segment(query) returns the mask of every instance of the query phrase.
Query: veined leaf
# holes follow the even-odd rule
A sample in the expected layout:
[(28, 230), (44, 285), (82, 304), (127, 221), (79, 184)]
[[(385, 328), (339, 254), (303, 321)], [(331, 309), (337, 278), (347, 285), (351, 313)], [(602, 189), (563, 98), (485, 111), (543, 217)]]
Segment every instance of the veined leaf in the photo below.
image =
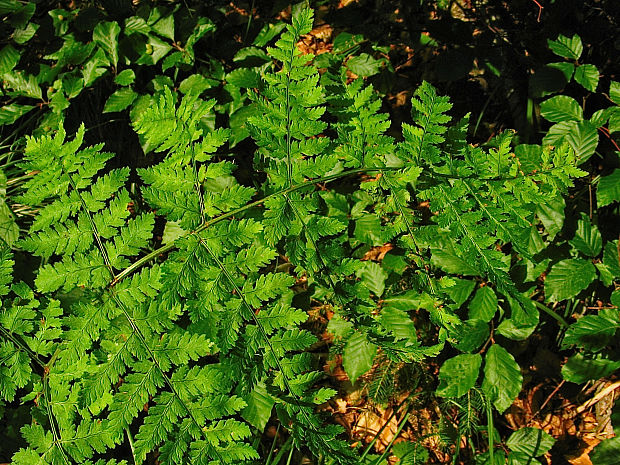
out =
[(580, 58), (583, 51), (583, 45), (580, 37), (576, 34), (570, 38), (560, 34), (556, 40), (548, 40), (547, 43), (552, 52), (561, 57), (569, 59), (577, 60)]
[(597, 68), (593, 65), (589, 64), (584, 64), (577, 67), (575, 71), (574, 76), (575, 81), (582, 85), (585, 89), (591, 92), (595, 92), (598, 85), (599, 77), (599, 72)]
[(585, 214), (582, 214), (577, 226), (577, 230), (573, 239), (570, 241), (571, 245), (584, 254), (590, 257), (595, 257), (599, 255), (602, 249), (602, 238), (598, 229)]
[(484, 371), (484, 380), (482, 384), (482, 389), (489, 398), (500, 414), (503, 413), (514, 401), (521, 390), (523, 378), (521, 374), (519, 366), (511, 354), (498, 344), (493, 344), (486, 353)]
[(20, 52), (18, 51), (10, 45), (5, 45), (0, 51), (0, 75), (10, 72), (17, 64), (20, 58)]
[(351, 382), (354, 383), (360, 376), (369, 371), (372, 365), (377, 349), (376, 345), (368, 341), (366, 335), (360, 331), (356, 331), (349, 339), (345, 347), (343, 355), (343, 366)]
[(487, 322), (492, 320), (498, 308), (498, 302), (497, 297), (492, 288), (488, 286), (485, 286), (478, 289), (469, 306), (469, 318), (474, 319), (479, 319)]
[(620, 436), (616, 436), (616, 437), (604, 440), (596, 446), (590, 454), (590, 458), (593, 464), (602, 465), (618, 465), (618, 457), (620, 457)]
[(461, 397), (474, 387), (479, 374), (482, 358), (479, 354), (462, 354), (449, 359), (442, 365), (439, 376), (440, 382), (435, 394), (444, 397)]
[(570, 97), (562, 95), (558, 95), (543, 101), (540, 106), (541, 115), (546, 119), (552, 122), (575, 121), (579, 121), (583, 120), (583, 111), (577, 102), (577, 101)]
[(138, 94), (129, 88), (121, 88), (113, 93), (107, 100), (102, 113), (116, 112), (121, 111), (125, 109), (133, 103)]
[(246, 399), (247, 406), (241, 411), (241, 416), (253, 426), (260, 431), (264, 431), (266, 425), (271, 415), (272, 410), (276, 400), (268, 393), (264, 382), (259, 382), (254, 388), (250, 394)]
[(596, 276), (596, 270), (594, 266), (591, 262), (580, 259), (568, 259), (560, 262), (554, 265), (545, 280), (545, 293), (548, 301), (560, 301), (568, 299), (575, 296), (593, 282)]
[(120, 31), (120, 26), (115, 22), (100, 22), (95, 27), (93, 31), (93, 41), (103, 50), (115, 68), (117, 65), (119, 56), (118, 53), (118, 38)]
[(115, 83), (123, 86), (127, 86), (133, 83), (135, 79), (135, 72), (131, 69), (125, 69), (116, 76), (114, 80)]
[(0, 125), (9, 125), (14, 123), (18, 119), (29, 112), (35, 107), (31, 105), (10, 104), (0, 108)]
[(524, 427), (513, 433), (511, 435), (505, 444), (513, 451), (523, 453), (530, 457), (539, 457), (548, 451), (555, 444), (555, 439), (541, 429), (529, 427)]
[(601, 311), (596, 315), (587, 315), (582, 317), (568, 328), (562, 342), (563, 347), (574, 345), (594, 352), (599, 351), (607, 346), (620, 326), (620, 313), (616, 310), (606, 309)]
[(611, 360), (602, 356), (586, 356), (579, 353), (570, 357), (566, 363), (562, 368), (561, 372), (564, 379), (577, 384), (581, 384), (588, 381), (597, 380), (608, 376), (612, 373), (620, 368), (620, 361), (615, 360)]
[(601, 177), (597, 186), (596, 192), (597, 204), (598, 208), (606, 206), (614, 202), (620, 201), (620, 169), (615, 169), (611, 174)]

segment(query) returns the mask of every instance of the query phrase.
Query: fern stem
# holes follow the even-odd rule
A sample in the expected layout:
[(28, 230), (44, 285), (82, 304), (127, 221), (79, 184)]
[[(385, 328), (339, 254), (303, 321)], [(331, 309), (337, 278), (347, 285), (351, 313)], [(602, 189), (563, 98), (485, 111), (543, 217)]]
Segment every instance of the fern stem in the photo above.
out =
[(293, 438), (294, 437), (290, 436), (289, 437), (282, 447), (278, 452), (272, 464), (266, 464), (269, 465), (275, 465), (279, 464), (280, 461), (289, 447), (292, 447)]
[[(134, 319), (129, 314), (125, 305), (115, 293), (112, 290), (110, 294), (119, 307), (125, 318), (132, 328), (132, 332), (139, 338), (141, 344), (147, 352), (149, 358), (157, 368), (165, 383), (172, 393), (183, 407), (187, 413), (188, 416), (196, 428), (201, 431), (201, 434), (208, 444), (209, 440), (203, 429), (191, 410), (183, 400), (169, 377), (160, 365)], [(214, 446), (210, 449), (215, 453), (222, 464), (229, 463), (223, 459), (223, 458)]]
[(485, 396), (486, 405), (487, 423), (487, 428), (489, 439), (488, 438), (489, 448), (489, 463), (494, 464), (494, 433), (493, 414), (492, 409), (491, 402), (488, 396)]
[(88, 218), (93, 234), (101, 253), (102, 257), (107, 268), (112, 277), (114, 276), (114, 270), (107, 254), (107, 251), (104, 246), (91, 213), (89, 210), (87, 205), (76, 186), (70, 174), (66, 172), (70, 184), (72, 188), (77, 194), (83, 209)]
[(114, 286), (148, 262), (163, 254), (168, 252), (176, 247), (175, 242), (191, 234), (197, 234), (218, 223), (226, 219), (231, 218), (250, 209), (260, 205), (270, 199), (306, 188), (321, 183), (330, 182), (347, 176), (375, 171), (381, 172), (388, 171), (395, 171), (402, 168), (388, 167), (366, 167), (347, 171), (310, 180), (306, 182), (295, 185), (266, 196), (265, 197), (223, 214), (205, 222), (193, 231), (182, 235), (176, 240), (162, 246), (144, 256), (136, 261), (114, 277), (108, 287)]
[(24, 352), (34, 361), (42, 368), (46, 368), (46, 364), (39, 358), (37, 354), (30, 349), (27, 344), (21, 341), (17, 338), (9, 331), (0, 325), (0, 331), (5, 338), (13, 343), (20, 350)]
[[(210, 441), (191, 410), (183, 400), (173, 384), (171, 380), (159, 363), (152, 350), (148, 344), (144, 335), (139, 328), (135, 320), (130, 314), (126, 306), (121, 300), (112, 288), (110, 294), (132, 329), (132, 333), (137, 336), (141, 344), (146, 351), (150, 360), (158, 370), (162, 378), (169, 389), (186, 411), (188, 416), (201, 433), (207, 443)], [(70, 175), (68, 175), (71, 186), (77, 193), (83, 209), (89, 220), (95, 238), (105, 264), (112, 278), (114, 279), (114, 271), (105, 248), (98, 232), (92, 216), (83, 198), (77, 189)], [(213, 445), (210, 449), (214, 452), (222, 464), (227, 463)]]
[(204, 203), (204, 198), (200, 184), (194, 151), (191, 148), (191, 158), (192, 170), (194, 178), (194, 183), (195, 183), (194, 187), (199, 200), (199, 207), (201, 220), (204, 224), (205, 220)]
[(125, 430), (130, 447), (134, 465), (137, 465), (138, 463), (137, 459), (136, 459), (134, 442), (133, 437), (128, 427)]
[(390, 453), (393, 444), (400, 434), (404, 428), (409, 417), (411, 412), (409, 411), (411, 407), (409, 404), (405, 415), (401, 421), (398, 428), (396, 432), (388, 444), (385, 450), (381, 456), (373, 462), (373, 465), (379, 465)]
[(288, 458), (286, 464), (286, 465), (290, 465), (291, 464), (292, 456), (294, 451), (294, 447), (292, 446), (291, 446)]
[(256, 316), (252, 307), (248, 302), (243, 292), (236, 283), (228, 270), (200, 236), (198, 236), (200, 242), (204, 247), (230, 283), (236, 293), (239, 297), (246, 308), (251, 318), (259, 330), (262, 336), (273, 355), (273, 357), (278, 369), (282, 374), (282, 379), (285, 385), (303, 416), (308, 420), (308, 424), (311, 425), (311, 421), (301, 404), (301, 400), (298, 395), (294, 393), (289, 380), (284, 371), (266, 331), (264, 327)]
[[(399, 171), (402, 167), (365, 167), (356, 169), (344, 171), (336, 174), (325, 176), (307, 181), (276, 192), (250, 203), (214, 218), (205, 222), (195, 230), (182, 235), (176, 240), (162, 246), (144, 256), (133, 263), (115, 276), (108, 286), (113, 287), (145, 264), (159, 256), (168, 252), (176, 247), (176, 241), (189, 235), (198, 233), (224, 220), (232, 217), (257, 206), (261, 205), (269, 199), (306, 188), (312, 185), (329, 182), (351, 175), (373, 172), (380, 172)], [(454, 176), (441, 173), (433, 172), (426, 174), (431, 177), (435, 176), (450, 179), (475, 179), (475, 176)], [(495, 178), (483, 179), (486, 181), (501, 181), (517, 179), (517, 177), (507, 178)]]
[(360, 458), (360, 461), (364, 461), (371, 449), (378, 440), (383, 431), (390, 423), (397, 413), (399, 408), (394, 409), (392, 413), (381, 427), (376, 433), (371, 441), (364, 450)]
[(276, 442), (279, 436), (280, 426), (282, 425), (278, 424), (268, 455), (266, 459), (265, 465), (272, 465), (271, 460), (273, 453), (275, 449)]
[(298, 35), (292, 42), (290, 53), (289, 63), (286, 64), (287, 68), (285, 96), (286, 100), (286, 135), (287, 179), (288, 187), (292, 187), (292, 171), (291, 148), (291, 125), (290, 116), (291, 112), (290, 97), (290, 92), (291, 74), (295, 49), (297, 45), (296, 44), (299, 37)]
[(65, 463), (69, 464), (71, 463), (68, 458), (62, 446), (62, 439), (56, 423), (54, 414), (52, 410), (51, 403), (51, 392), (49, 388), (49, 373), (45, 373), (43, 378), (44, 394), (46, 401), (46, 409), (53, 439), (53, 443), (59, 450), (62, 456)]
[(490, 212), (485, 204), (471, 187), (465, 180), (461, 180), (462, 184), (465, 186), (468, 191), (474, 198), (482, 210), (487, 216), (490, 219), (496, 224), (498, 228), (503, 230), (508, 237), (509, 237), (512, 244), (518, 252), (524, 257), (531, 260), (531, 254), (526, 250), (521, 247), (517, 239), (515, 239), (512, 233), (502, 222), (498, 221), (494, 215)]
[(438, 188), (442, 193), (447, 205), (449, 206), (459, 223), (463, 230), (464, 234), (470, 242), (474, 247), (485, 264), (487, 273), (491, 274), (496, 282), (496, 285), (501, 285), (502, 287), (504, 283), (500, 280), (496, 274), (493, 266), (480, 247), (470, 232), (465, 223), (462, 219), (459, 213), (452, 203), (444, 189), (443, 186), (439, 185)]

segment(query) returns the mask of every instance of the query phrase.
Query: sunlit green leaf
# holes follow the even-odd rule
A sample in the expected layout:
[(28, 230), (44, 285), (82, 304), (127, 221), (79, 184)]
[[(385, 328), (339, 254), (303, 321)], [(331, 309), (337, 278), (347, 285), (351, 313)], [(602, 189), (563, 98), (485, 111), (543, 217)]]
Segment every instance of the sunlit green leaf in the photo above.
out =
[(445, 361), (442, 366), (439, 375), (440, 383), (436, 391), (436, 394), (443, 397), (461, 397), (474, 387), (479, 374), (482, 358), (480, 354), (460, 354)]
[(368, 341), (366, 335), (360, 331), (356, 331), (349, 339), (344, 349), (343, 358), (343, 366), (351, 382), (354, 383), (360, 376), (369, 371), (372, 365), (377, 349), (376, 345)]
[(591, 262), (580, 259), (567, 259), (555, 264), (545, 279), (545, 293), (548, 301), (560, 301), (568, 299), (575, 296), (593, 282), (596, 276), (596, 271), (594, 266)]
[(488, 350), (485, 357), (484, 378), (482, 385), (482, 389), (489, 398), (499, 413), (503, 413), (514, 401), (521, 390), (523, 378), (521, 374), (519, 366), (511, 354), (498, 344), (493, 344)]

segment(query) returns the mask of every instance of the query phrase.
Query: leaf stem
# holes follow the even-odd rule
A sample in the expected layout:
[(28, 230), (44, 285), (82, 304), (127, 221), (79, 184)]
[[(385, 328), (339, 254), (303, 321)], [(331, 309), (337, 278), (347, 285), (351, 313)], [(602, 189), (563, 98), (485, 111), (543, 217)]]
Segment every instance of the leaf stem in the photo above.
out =
[(553, 311), (543, 304), (535, 300), (531, 301), (541, 310), (553, 318), (560, 323), (561, 326), (565, 327), (565, 328), (569, 326), (569, 323), (561, 316)]

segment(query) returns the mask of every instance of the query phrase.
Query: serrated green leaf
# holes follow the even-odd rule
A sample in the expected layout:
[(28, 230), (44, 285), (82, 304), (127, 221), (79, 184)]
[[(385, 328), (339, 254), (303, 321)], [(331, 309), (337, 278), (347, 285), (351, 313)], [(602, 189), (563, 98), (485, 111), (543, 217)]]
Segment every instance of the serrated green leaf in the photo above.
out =
[(66, 95), (68, 99), (74, 98), (81, 93), (84, 88), (84, 83), (83, 79), (78, 76), (70, 76), (63, 77), (62, 84), (62, 88)]
[(183, 80), (179, 86), (179, 91), (184, 94), (188, 94), (190, 93), (198, 95), (202, 93), (205, 90), (212, 87), (217, 81), (205, 78), (205, 77), (199, 74), (193, 74)]
[(258, 86), (260, 81), (260, 77), (257, 71), (253, 69), (245, 68), (239, 68), (232, 71), (226, 76), (226, 80), (228, 83), (238, 87), (245, 88), (253, 88)]
[(22, 3), (21, 3), (16, 0), (0, 0), (0, 14), (2, 14), (13, 13), (17, 11), (22, 7)]
[(349, 339), (344, 349), (343, 356), (343, 366), (352, 384), (362, 375), (371, 369), (377, 349), (376, 345), (368, 341), (366, 335), (360, 331), (356, 331)]
[(23, 96), (38, 99), (42, 99), (42, 91), (36, 77), (21, 71), (13, 71), (0, 76), (4, 82), (4, 85), (10, 89), (10, 94), (18, 96)]
[(416, 331), (415, 326), (408, 313), (393, 306), (387, 306), (382, 309), (380, 319), (381, 324), (389, 331), (393, 334), (396, 339), (402, 339), (412, 343), (417, 342)]
[(275, 399), (268, 393), (264, 382), (257, 383), (249, 395), (245, 399), (247, 405), (241, 412), (242, 417), (261, 432), (263, 432), (270, 417), (273, 407), (275, 404)]
[(593, 65), (589, 64), (585, 64), (577, 67), (575, 71), (574, 76), (575, 81), (582, 85), (585, 89), (591, 92), (595, 92), (598, 85), (599, 78), (599, 74), (598, 69)]
[(155, 23), (151, 25), (152, 30), (161, 36), (169, 39), (174, 42), (174, 33), (175, 29), (174, 20), (174, 15), (170, 14), (161, 18)]
[(620, 82), (611, 80), (610, 84), (609, 95), (610, 98), (615, 104), (620, 105)]
[(514, 401), (521, 390), (523, 379), (519, 366), (511, 354), (498, 344), (493, 344), (489, 349), (485, 357), (484, 378), (482, 388), (500, 414), (504, 412)]
[(571, 245), (584, 254), (590, 257), (595, 257), (600, 254), (602, 247), (602, 237), (596, 225), (593, 225), (591, 221), (587, 215), (583, 214), (578, 222), (574, 238), (570, 242)]
[(568, 259), (557, 263), (552, 267), (551, 271), (546, 277), (544, 285), (547, 300), (555, 302), (565, 300), (574, 297), (587, 287), (593, 282), (596, 277), (596, 270), (594, 266), (591, 262), (580, 259)]
[(583, 120), (583, 111), (576, 100), (570, 97), (562, 95), (558, 95), (543, 101), (540, 106), (541, 115), (546, 119), (552, 122), (575, 121), (579, 121)]
[(341, 53), (345, 52), (354, 53), (355, 51), (355, 47), (360, 43), (364, 41), (364, 36), (360, 34), (354, 35), (348, 32), (340, 32), (335, 38), (333, 42), (333, 53)]
[(478, 270), (474, 268), (471, 264), (454, 253), (454, 251), (449, 249), (434, 249), (432, 253), (431, 260), (432, 264), (439, 267), (445, 271), (451, 273), (461, 274), (467, 276), (477, 276), (480, 274)]
[(606, 124), (609, 118), (609, 114), (610, 107), (605, 109), (598, 110), (593, 113), (589, 121), (598, 129), (599, 128)]
[(478, 289), (469, 306), (469, 310), (468, 314), (470, 319), (478, 319), (487, 322), (492, 320), (498, 308), (498, 299), (493, 289), (488, 286), (485, 286)]
[(373, 246), (383, 245), (386, 241), (386, 238), (379, 218), (375, 215), (368, 214), (356, 219), (355, 226), (354, 235), (356, 239)]
[(10, 247), (13, 246), (19, 237), (19, 227), (15, 220), (14, 214), (6, 203), (5, 200), (0, 198), (0, 240)]
[(486, 321), (475, 319), (469, 319), (459, 326), (455, 332), (455, 338), (457, 339), (456, 348), (463, 352), (472, 352), (480, 348), (487, 339), (490, 333), (489, 326)]
[(366, 77), (372, 76), (379, 73), (381, 70), (383, 61), (374, 58), (370, 55), (366, 53), (362, 53), (349, 59), (346, 63), (347, 68), (353, 73), (359, 76)]
[(18, 51), (10, 45), (5, 45), (0, 52), (0, 75), (10, 72), (17, 64), (20, 58), (20, 52)]
[[(445, 289), (446, 292), (449, 296), (455, 303), (455, 308), (460, 308), (470, 296), (476, 285), (475, 281), (468, 279), (453, 278), (456, 284), (452, 286)], [(390, 254), (386, 255), (386, 259), (387, 258)], [(384, 260), (384, 267), (385, 265), (385, 258)], [(401, 272), (398, 274), (402, 274), (402, 270)]]
[(549, 236), (551, 241), (561, 230), (563, 226), (565, 217), (564, 210), (566, 205), (564, 200), (560, 195), (554, 199), (548, 201), (544, 204), (538, 205), (536, 209), (536, 213), (543, 225)]
[(357, 275), (368, 289), (374, 293), (377, 297), (381, 297), (385, 289), (385, 282), (388, 276), (386, 272), (382, 268), (380, 264), (370, 261), (366, 261), (361, 269), (357, 273)]
[(586, 161), (594, 154), (599, 140), (597, 131), (595, 126), (588, 121), (563, 121), (552, 126), (543, 139), (544, 145), (559, 145), (566, 141), (576, 153), (580, 164)]
[(596, 197), (597, 207), (601, 208), (611, 204), (611, 203), (620, 201), (620, 169), (615, 169), (611, 174), (601, 177), (596, 188)]
[(115, 77), (114, 81), (115, 83), (123, 86), (127, 86), (133, 83), (135, 79), (135, 72), (131, 69), (126, 69), (121, 72)]
[(12, 124), (18, 119), (29, 112), (35, 107), (31, 105), (10, 104), (0, 108), (0, 125), (7, 125)]
[(253, 41), (253, 45), (259, 47), (263, 47), (266, 45), (282, 31), (286, 27), (286, 23), (281, 22), (274, 24), (266, 24), (261, 30)]
[(131, 105), (136, 98), (138, 94), (129, 88), (121, 88), (113, 93), (107, 100), (103, 110), (103, 113), (117, 112), (125, 109)]
[(594, 352), (600, 351), (607, 346), (614, 336), (617, 329), (620, 328), (620, 314), (618, 310), (606, 309), (601, 311), (596, 315), (587, 315), (582, 317), (568, 328), (562, 342), (563, 348), (573, 345)]
[(579, 353), (570, 357), (566, 363), (562, 368), (561, 372), (564, 379), (577, 384), (581, 384), (593, 380), (598, 380), (607, 376), (620, 368), (620, 361), (612, 360), (599, 356), (586, 356)]
[(601, 465), (618, 465), (620, 462), (619, 458), (620, 456), (620, 436), (616, 436), (616, 437), (604, 440), (594, 447), (589, 456), (592, 464)]
[(460, 354), (445, 361), (440, 370), (439, 377), (440, 383), (436, 391), (436, 394), (443, 397), (461, 397), (474, 387), (477, 379), (479, 375), (482, 358), (480, 354)]
[(556, 40), (547, 40), (547, 43), (552, 52), (561, 57), (575, 60), (579, 59), (583, 51), (583, 45), (580, 37), (576, 34), (571, 38), (565, 36), (560, 34)]
[(140, 33), (146, 35), (152, 30), (147, 24), (145, 19), (141, 17), (137, 16), (132, 16), (125, 19), (125, 23), (124, 34), (128, 36), (135, 33)]
[(544, 454), (551, 449), (555, 443), (555, 439), (541, 429), (530, 427), (524, 427), (511, 434), (506, 443), (507, 446), (513, 451), (523, 453), (530, 457), (538, 457)]
[(115, 68), (117, 65), (119, 56), (118, 53), (118, 38), (120, 31), (120, 26), (115, 22), (100, 22), (95, 27), (93, 31), (93, 40), (104, 52)]
[(607, 109), (609, 117), (608, 120), (608, 129), (611, 134), (615, 133), (620, 132), (620, 107), (611, 107)]
[(260, 67), (272, 61), (264, 50), (256, 47), (245, 47), (238, 51), (233, 58), (233, 61), (243, 68), (249, 68)]
[(16, 29), (13, 33), (12, 37), (15, 42), (20, 45), (25, 43), (29, 41), (35, 34), (39, 27), (39, 25), (34, 23), (29, 23), (23, 27)]
[(604, 248), (603, 255), (603, 263), (607, 268), (614, 278), (620, 278), (620, 252), (618, 248), (618, 240), (614, 241), (610, 241), (606, 243)]
[(153, 65), (157, 63), (172, 50), (172, 46), (155, 35), (149, 33), (148, 38), (148, 42), (146, 43), (144, 52), (136, 62), (138, 64)]

